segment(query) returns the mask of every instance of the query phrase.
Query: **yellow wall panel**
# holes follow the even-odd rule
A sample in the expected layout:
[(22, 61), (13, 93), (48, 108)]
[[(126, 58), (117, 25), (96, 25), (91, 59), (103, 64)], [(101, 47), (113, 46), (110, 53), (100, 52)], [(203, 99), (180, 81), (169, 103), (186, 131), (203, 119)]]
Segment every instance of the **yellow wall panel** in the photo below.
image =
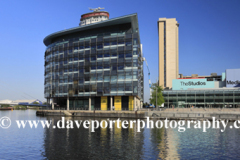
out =
[(114, 102), (115, 110), (122, 110), (121, 97), (122, 96), (115, 96), (114, 98)]
[(129, 96), (129, 109), (131, 112), (134, 108), (134, 100), (133, 96)]
[(107, 97), (105, 96), (103, 97), (101, 97), (101, 110), (107, 110)]

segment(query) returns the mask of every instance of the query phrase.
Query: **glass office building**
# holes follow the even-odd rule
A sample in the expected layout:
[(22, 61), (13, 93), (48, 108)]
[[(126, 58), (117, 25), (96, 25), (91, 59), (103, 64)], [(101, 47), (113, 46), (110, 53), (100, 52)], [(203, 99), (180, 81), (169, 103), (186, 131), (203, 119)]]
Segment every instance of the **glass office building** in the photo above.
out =
[(56, 109), (58, 107), (73, 110), (111, 110), (114, 105), (116, 110), (133, 110), (140, 108), (143, 97), (143, 66), (137, 14), (132, 14), (125, 16), (98, 22), (69, 29), (54, 33), (49, 35), (44, 39), (44, 43), (47, 47), (45, 53), (45, 84), (44, 94), (48, 101), (52, 101), (52, 107)]

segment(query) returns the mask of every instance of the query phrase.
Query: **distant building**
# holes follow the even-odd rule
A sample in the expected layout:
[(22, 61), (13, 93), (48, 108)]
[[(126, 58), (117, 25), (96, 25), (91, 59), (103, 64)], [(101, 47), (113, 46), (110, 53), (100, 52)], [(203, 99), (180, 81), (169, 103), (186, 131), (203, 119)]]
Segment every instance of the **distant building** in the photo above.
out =
[(163, 90), (163, 95), (165, 100), (164, 107), (193, 107), (191, 106), (198, 107), (211, 107), (209, 108), (218, 107), (240, 107), (240, 69), (228, 69), (221, 75), (217, 75), (215, 72), (208, 76), (199, 76), (195, 74), (191, 76), (184, 76), (180, 75), (181, 78), (175, 79), (172, 80), (172, 90)]
[(11, 100), (7, 99), (5, 100), (0, 100), (0, 105), (17, 105), (19, 104)]
[(175, 18), (159, 18), (158, 23), (158, 29), (159, 49), (159, 55), (158, 53), (159, 61), (159, 86), (161, 86), (164, 88), (172, 88), (172, 80), (178, 78), (179, 70), (179, 65), (178, 36), (178, 30), (179, 24), (176, 20)]
[[(94, 12), (83, 14), (81, 18), (80, 26), (73, 28), (57, 32), (49, 35), (44, 39), (44, 43), (47, 47), (45, 53), (45, 85), (44, 94), (48, 101), (52, 100), (52, 104), (56, 104), (68, 110), (111, 110), (114, 105), (116, 110), (134, 110), (142, 106), (143, 96), (143, 67), (141, 46), (137, 14), (133, 14), (115, 18), (109, 20), (109, 13), (104, 11), (100, 11), (101, 8), (96, 8)], [(54, 109), (54, 105), (51, 107)]]
[(42, 105), (42, 102), (41, 101), (37, 99), (38, 100), (34, 99), (36, 100), (10, 100), (6, 99), (8, 100), (0, 100), (0, 106), (2, 104), (9, 105), (13, 105), (11, 106), (18, 105), (30, 105), (34, 103), (35, 102), (36, 102)]
[(217, 75), (217, 73), (212, 73), (209, 75), (201, 75), (201, 76), (197, 74), (193, 74), (190, 76), (184, 76), (181, 74), (180, 73), (178, 79), (192, 79), (196, 78), (194, 79), (201, 78), (206, 78), (208, 82), (209, 81), (214, 81), (212, 80), (217, 81), (224, 81), (225, 79), (225, 73), (224, 71), (223, 75)]
[(23, 105), (32, 104), (36, 102), (40, 104), (41, 104), (43, 103), (39, 100), (15, 100), (14, 102), (18, 103), (19, 105), (23, 104), (21, 105), (25, 104)]

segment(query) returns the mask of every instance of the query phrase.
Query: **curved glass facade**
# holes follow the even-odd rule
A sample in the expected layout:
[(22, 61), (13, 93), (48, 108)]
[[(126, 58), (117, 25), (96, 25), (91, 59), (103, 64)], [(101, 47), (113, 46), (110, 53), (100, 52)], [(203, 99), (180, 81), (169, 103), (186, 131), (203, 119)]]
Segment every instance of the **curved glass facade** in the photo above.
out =
[(45, 53), (45, 87), (44, 92), (46, 98), (67, 97), (83, 97), (106, 96), (137, 96), (143, 99), (143, 65), (140, 46), (140, 41), (138, 32), (131, 28), (131, 23), (127, 23), (125, 24), (115, 25), (111, 26), (88, 30), (81, 31), (74, 33), (64, 35), (51, 40), (51, 44), (47, 46)]

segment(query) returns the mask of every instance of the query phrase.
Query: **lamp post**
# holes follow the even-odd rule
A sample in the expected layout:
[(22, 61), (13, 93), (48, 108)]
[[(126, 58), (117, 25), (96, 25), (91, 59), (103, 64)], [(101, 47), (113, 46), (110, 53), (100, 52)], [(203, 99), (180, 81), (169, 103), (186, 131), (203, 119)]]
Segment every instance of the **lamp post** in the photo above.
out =
[[(157, 103), (157, 92), (158, 88), (157, 87), (159, 86), (156, 86), (156, 109), (158, 110)], [(156, 85), (159, 84), (157, 82), (157, 78), (156, 81)]]

